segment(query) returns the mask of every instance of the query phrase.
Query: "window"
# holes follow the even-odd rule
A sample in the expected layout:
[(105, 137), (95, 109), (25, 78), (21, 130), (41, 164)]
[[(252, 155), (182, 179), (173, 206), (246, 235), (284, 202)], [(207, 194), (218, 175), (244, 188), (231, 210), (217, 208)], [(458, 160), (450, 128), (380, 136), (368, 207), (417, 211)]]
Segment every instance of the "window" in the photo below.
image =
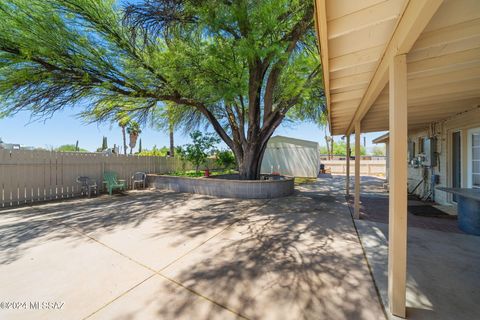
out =
[(478, 128), (469, 130), (468, 139), (468, 186), (474, 188), (480, 188), (480, 128)]

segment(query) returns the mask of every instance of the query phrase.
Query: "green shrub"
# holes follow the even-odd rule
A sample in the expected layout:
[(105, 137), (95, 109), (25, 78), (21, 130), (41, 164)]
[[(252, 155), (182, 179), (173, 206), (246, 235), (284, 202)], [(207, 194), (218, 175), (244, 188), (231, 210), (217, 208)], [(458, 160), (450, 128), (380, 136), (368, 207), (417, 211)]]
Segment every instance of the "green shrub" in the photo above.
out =
[(60, 152), (90, 152), (87, 150), (79, 147), (77, 151), (77, 146), (73, 144), (65, 144), (67, 145), (62, 145), (55, 149), (55, 151)]
[(152, 150), (142, 150), (141, 152), (137, 153), (137, 155), (142, 156), (159, 156), (164, 157), (168, 154), (166, 153), (170, 150), (166, 147), (163, 147), (159, 149), (155, 146), (154, 146)]
[(216, 153), (216, 159), (215, 161), (217, 165), (224, 169), (232, 169), (235, 167), (236, 163), (234, 155), (232, 151), (226, 150), (221, 150)]

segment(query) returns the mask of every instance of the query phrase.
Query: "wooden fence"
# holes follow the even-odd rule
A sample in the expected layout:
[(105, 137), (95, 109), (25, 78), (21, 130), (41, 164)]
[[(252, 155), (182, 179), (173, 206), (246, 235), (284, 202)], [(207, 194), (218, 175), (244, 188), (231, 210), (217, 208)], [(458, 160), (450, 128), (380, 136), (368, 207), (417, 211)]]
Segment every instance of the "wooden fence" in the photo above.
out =
[[(360, 160), (360, 174), (365, 175), (386, 176), (386, 160)], [(322, 160), (321, 163), (324, 164), (327, 169), (330, 169), (332, 174), (346, 174), (346, 160)], [(353, 175), (355, 171), (355, 160), (350, 160), (350, 174)]]
[[(166, 173), (182, 169), (182, 163), (178, 158), (114, 155), (108, 155), (100, 153), (60, 152), (20, 150), (0, 150), (0, 207), (5, 207), (50, 200), (75, 197), (80, 195), (79, 185), (76, 181), (77, 176), (87, 176), (96, 181), (101, 191), (103, 189), (103, 172), (112, 171), (118, 173), (118, 178), (126, 180), (127, 188), (132, 189), (132, 175), (138, 171), (150, 173)], [(209, 167), (214, 169), (214, 163), (210, 159)], [(185, 169), (192, 169), (191, 164), (186, 164)]]

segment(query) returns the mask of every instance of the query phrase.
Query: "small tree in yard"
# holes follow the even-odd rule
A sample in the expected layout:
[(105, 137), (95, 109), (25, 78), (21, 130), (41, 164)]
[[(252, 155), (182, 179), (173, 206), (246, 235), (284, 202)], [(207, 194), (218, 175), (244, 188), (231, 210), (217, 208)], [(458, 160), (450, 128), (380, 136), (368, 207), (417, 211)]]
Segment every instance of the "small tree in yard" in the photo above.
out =
[(211, 134), (207, 134), (203, 135), (200, 131), (195, 131), (190, 134), (192, 141), (192, 143), (177, 148), (177, 153), (182, 161), (187, 161), (193, 164), (195, 167), (196, 172), (198, 172), (201, 165), (206, 163), (208, 156), (212, 154), (215, 150), (215, 146), (221, 141)]
[(216, 164), (225, 169), (229, 169), (233, 168), (236, 162), (235, 159), (234, 155), (231, 151), (227, 150), (221, 150), (216, 153)]

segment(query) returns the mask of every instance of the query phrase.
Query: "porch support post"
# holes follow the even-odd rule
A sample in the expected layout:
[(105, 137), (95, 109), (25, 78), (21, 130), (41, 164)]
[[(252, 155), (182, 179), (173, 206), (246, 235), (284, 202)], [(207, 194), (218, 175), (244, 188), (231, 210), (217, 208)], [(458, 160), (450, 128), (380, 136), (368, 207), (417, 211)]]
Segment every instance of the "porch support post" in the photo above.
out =
[(354, 209), (354, 219), (360, 219), (360, 156), (361, 144), (360, 139), (361, 139), (360, 135), (361, 131), (360, 124), (359, 120), (355, 125), (355, 186)]
[(346, 191), (346, 195), (349, 196), (350, 192), (350, 135), (346, 135), (346, 182), (345, 180), (346, 186), (345, 184)]
[(393, 56), (389, 69), (389, 128), (390, 132), (389, 141), (390, 146), (389, 155), (389, 177), (390, 181), (389, 198), (389, 240), (388, 263), (388, 291), (390, 312), (394, 315), (405, 318), (406, 314), (406, 268), (407, 246), (407, 75), (406, 54)]

